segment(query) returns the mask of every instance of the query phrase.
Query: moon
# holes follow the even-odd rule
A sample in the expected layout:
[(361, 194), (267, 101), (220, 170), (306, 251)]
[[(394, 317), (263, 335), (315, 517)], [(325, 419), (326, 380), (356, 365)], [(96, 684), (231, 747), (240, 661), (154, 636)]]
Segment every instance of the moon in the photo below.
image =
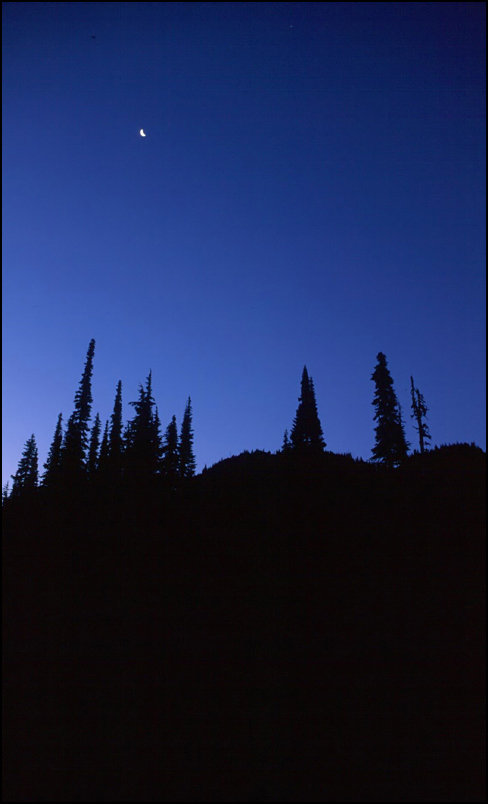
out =
[(146, 137), (146, 134), (145, 134), (143, 129), (140, 129), (140, 133), (139, 131), (141, 137)]

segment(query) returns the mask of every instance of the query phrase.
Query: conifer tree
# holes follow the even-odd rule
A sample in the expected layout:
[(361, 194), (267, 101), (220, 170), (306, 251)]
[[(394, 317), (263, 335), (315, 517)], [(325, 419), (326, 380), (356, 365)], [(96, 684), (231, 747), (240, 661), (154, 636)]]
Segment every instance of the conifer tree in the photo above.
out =
[(181, 478), (188, 478), (195, 476), (196, 463), (193, 451), (192, 411), (191, 404), (191, 399), (189, 396), (187, 402), (185, 409), (180, 433), (179, 456), (179, 473)]
[(123, 456), (123, 435), (122, 412), (122, 382), (118, 381), (113, 411), (110, 418), (111, 422), (108, 438), (108, 462), (109, 470), (113, 478), (119, 478), (122, 472)]
[(42, 479), (42, 485), (46, 487), (51, 487), (55, 485), (59, 482), (61, 469), (61, 458), (63, 438), (62, 425), (62, 413), (60, 413), (57, 422), (53, 439), (46, 462), (43, 466), (45, 470)]
[(11, 476), (13, 481), (12, 490), (12, 496), (15, 497), (31, 492), (38, 486), (38, 453), (34, 433), (26, 442), (22, 456), (19, 462), (16, 474)]
[(376, 409), (374, 419), (377, 423), (375, 430), (375, 443), (372, 460), (389, 467), (399, 465), (405, 457), (408, 451), (408, 445), (406, 441), (397, 398), (393, 386), (393, 382), (387, 364), (385, 355), (380, 352), (377, 356), (377, 364), (371, 378), (375, 384), (375, 395), (372, 403)]
[(151, 476), (159, 472), (162, 453), (162, 448), (161, 435), (160, 431), (161, 427), (159, 415), (152, 392), (152, 373), (150, 370), (146, 383), (146, 396), (150, 409), (149, 429), (148, 450), (148, 471)]
[(9, 497), (10, 493), (9, 487), (9, 483), (7, 480), (7, 483), (3, 485), (2, 492), (2, 506), (6, 503)]
[(153, 439), (155, 447), (156, 465), (156, 469), (158, 473), (161, 471), (162, 449), (161, 423), (157, 406), (156, 405), (154, 414), (153, 425)]
[(144, 436), (147, 436), (149, 421), (146, 416), (147, 408), (145, 398), (145, 392), (141, 383), (138, 392), (139, 394), (138, 399), (128, 403), (134, 408), (135, 414), (132, 420), (127, 423), (124, 435), (124, 448), (126, 459), (126, 468), (132, 472), (140, 462), (144, 444)]
[(109, 452), (109, 423), (107, 419), (105, 424), (99, 452), (98, 469), (98, 477), (104, 481), (108, 479), (109, 475), (109, 464), (108, 460)]
[(419, 389), (414, 387), (414, 383), (413, 376), (411, 376), (411, 385), (412, 411), (411, 418), (416, 421), (415, 429), (418, 431), (419, 437), (420, 452), (423, 453), (427, 446), (425, 442), (431, 440), (429, 429), (427, 424), (425, 421), (428, 410), (423, 396), (420, 392)]
[(176, 417), (174, 414), (171, 421), (167, 427), (163, 438), (162, 455), (162, 473), (173, 485), (179, 473), (178, 439)]
[(99, 447), (100, 441), (101, 423), (99, 414), (97, 412), (91, 434), (88, 457), (87, 472), (88, 477), (91, 481), (95, 478), (99, 464)]
[(408, 452), (411, 445), (407, 440), (405, 430), (405, 425), (403, 417), (403, 410), (401, 405), (398, 401), (399, 426), (400, 430), (399, 435), (399, 462), (401, 463), (408, 456)]
[(288, 433), (288, 429), (285, 429), (284, 434), (282, 447), (282, 451), (284, 452), (288, 452), (291, 448), (291, 444)]
[(82, 378), (74, 400), (75, 409), (68, 421), (64, 441), (61, 460), (63, 476), (65, 480), (80, 480), (86, 473), (86, 462), (88, 443), (89, 422), (91, 413), (92, 399), (91, 381), (93, 370), (93, 362), (95, 347), (95, 342), (93, 338), (90, 342)]
[(291, 443), (293, 450), (301, 450), (305, 449), (309, 451), (323, 452), (326, 445), (324, 441), (322, 428), (318, 415), (314, 386), (312, 378), (308, 374), (306, 366), (304, 366), (302, 374), (301, 387), (301, 395), (299, 398), (299, 403), (293, 424), (290, 436)]
[(128, 423), (125, 434), (126, 467), (129, 474), (141, 478), (153, 475), (157, 472), (160, 454), (160, 447), (159, 434), (157, 430), (157, 424), (153, 408), (155, 404), (152, 394), (152, 374), (150, 370), (146, 383), (146, 387), (139, 385), (139, 400), (128, 403), (135, 408), (135, 415), (132, 421)]

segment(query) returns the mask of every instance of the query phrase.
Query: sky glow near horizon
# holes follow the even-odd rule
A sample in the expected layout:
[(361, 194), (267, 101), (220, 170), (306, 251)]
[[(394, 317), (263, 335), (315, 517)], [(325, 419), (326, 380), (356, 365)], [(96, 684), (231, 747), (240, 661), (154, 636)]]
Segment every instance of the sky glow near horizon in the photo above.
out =
[(91, 337), (96, 339), (92, 412), (105, 421), (112, 412), (117, 382), (122, 380), (124, 422), (134, 414), (129, 404), (152, 368), (154, 393), (164, 431), (174, 413), (180, 427), (187, 396), (192, 398), (197, 469), (247, 449), (278, 450), (296, 412), (303, 364), (312, 376), (327, 449), (369, 459), (374, 442), (373, 372), (379, 350), (385, 353), (413, 448), (417, 438), (410, 416), (410, 374), (426, 399), (433, 445), (467, 440), (486, 449), (485, 340), (485, 8), (480, 3), (3, 3), (3, 484), (16, 470), (25, 442), (34, 432), (43, 468), (60, 411), (68, 421)]

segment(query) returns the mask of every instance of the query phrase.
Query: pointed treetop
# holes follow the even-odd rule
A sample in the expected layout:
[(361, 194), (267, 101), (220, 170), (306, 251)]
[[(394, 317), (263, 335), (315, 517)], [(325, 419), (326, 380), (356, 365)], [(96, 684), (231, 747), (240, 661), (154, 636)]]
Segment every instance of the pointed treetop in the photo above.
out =
[(42, 485), (49, 486), (58, 482), (60, 478), (62, 445), (63, 440), (62, 423), (62, 413), (60, 413), (57, 422), (53, 439), (46, 462), (43, 467), (45, 471), (42, 478)]
[(163, 438), (162, 451), (162, 457), (161, 466), (163, 475), (172, 481), (176, 479), (179, 473), (179, 459), (178, 438), (176, 418), (174, 414), (171, 420), (167, 427)]
[(110, 417), (111, 425), (109, 433), (109, 446), (108, 450), (111, 463), (117, 474), (120, 472), (121, 466), (123, 446), (123, 433), (122, 410), (122, 383), (119, 379), (116, 390), (116, 394), (114, 403), (113, 412)]
[(326, 445), (324, 441), (322, 428), (318, 415), (313, 379), (309, 376), (306, 364), (302, 370), (301, 389), (301, 395), (299, 398), (299, 403), (293, 424), (290, 436), (291, 445), (293, 449), (304, 449), (322, 452)]
[(86, 456), (88, 445), (89, 422), (91, 414), (92, 398), (91, 379), (93, 371), (93, 360), (96, 340), (92, 339), (89, 345), (82, 378), (75, 396), (74, 406), (75, 408), (68, 421), (62, 452), (62, 471), (64, 478), (70, 482), (79, 480), (86, 472)]
[(415, 388), (414, 383), (413, 376), (411, 376), (411, 385), (412, 411), (411, 418), (416, 421), (415, 429), (418, 431), (420, 451), (422, 454), (428, 446), (426, 442), (431, 440), (429, 429), (426, 421), (428, 409), (423, 396), (420, 392), (418, 388)]
[(375, 392), (373, 402), (375, 409), (374, 419), (377, 423), (375, 430), (375, 445), (372, 451), (372, 460), (389, 467), (399, 465), (407, 455), (409, 446), (406, 440), (400, 407), (394, 390), (393, 383), (387, 364), (385, 355), (380, 351), (377, 356), (377, 364), (371, 378), (375, 385)]
[(192, 409), (191, 404), (191, 398), (188, 397), (181, 426), (179, 450), (179, 470), (181, 478), (188, 478), (194, 476), (196, 467), (195, 457), (193, 451)]
[(17, 473), (11, 476), (13, 481), (12, 490), (12, 496), (16, 496), (34, 491), (38, 484), (38, 452), (34, 433), (26, 442), (23, 453), (18, 465)]

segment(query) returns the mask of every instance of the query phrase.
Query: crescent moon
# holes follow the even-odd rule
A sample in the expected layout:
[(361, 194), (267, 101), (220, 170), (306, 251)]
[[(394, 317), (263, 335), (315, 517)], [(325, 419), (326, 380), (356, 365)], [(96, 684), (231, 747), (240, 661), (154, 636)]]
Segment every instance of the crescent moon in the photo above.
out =
[(140, 133), (139, 131), (141, 137), (146, 137), (146, 135), (143, 130), (144, 129), (140, 129)]

